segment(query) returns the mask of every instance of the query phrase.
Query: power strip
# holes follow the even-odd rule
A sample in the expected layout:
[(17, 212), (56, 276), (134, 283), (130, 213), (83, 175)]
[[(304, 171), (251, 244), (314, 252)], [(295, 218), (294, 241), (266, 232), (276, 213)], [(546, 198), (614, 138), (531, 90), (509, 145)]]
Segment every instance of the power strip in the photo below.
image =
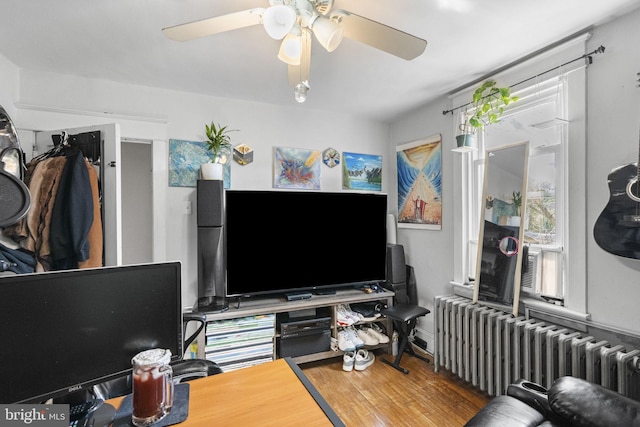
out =
[(420, 338), (416, 336), (414, 336), (413, 340), (413, 344), (414, 344), (422, 349), (426, 351), (427, 349), (427, 342)]

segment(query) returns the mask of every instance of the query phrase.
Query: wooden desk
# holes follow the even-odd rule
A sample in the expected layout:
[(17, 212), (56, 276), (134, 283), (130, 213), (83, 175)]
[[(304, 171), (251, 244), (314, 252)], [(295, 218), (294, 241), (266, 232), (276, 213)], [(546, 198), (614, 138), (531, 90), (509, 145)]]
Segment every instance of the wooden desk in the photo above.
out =
[[(190, 381), (189, 416), (184, 422), (175, 426), (182, 427), (205, 426), (266, 426), (270, 425), (287, 426), (344, 426), (344, 424), (295, 363), (286, 358), (247, 368)], [(106, 401), (117, 409), (123, 398), (117, 398)]]

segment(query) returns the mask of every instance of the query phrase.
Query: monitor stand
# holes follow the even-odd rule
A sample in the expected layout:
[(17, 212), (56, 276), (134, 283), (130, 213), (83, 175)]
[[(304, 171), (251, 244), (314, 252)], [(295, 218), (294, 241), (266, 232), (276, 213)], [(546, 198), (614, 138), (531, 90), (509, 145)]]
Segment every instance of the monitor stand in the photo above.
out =
[(226, 298), (210, 297), (203, 297), (198, 299), (196, 309), (197, 312), (204, 312), (217, 313), (227, 311), (229, 307), (227, 303)]
[(116, 408), (111, 405), (107, 403), (105, 403), (99, 407), (99, 408), (92, 412), (82, 419), (77, 423), (78, 427), (83, 426), (101, 427), (110, 426), (115, 416), (116, 412)]

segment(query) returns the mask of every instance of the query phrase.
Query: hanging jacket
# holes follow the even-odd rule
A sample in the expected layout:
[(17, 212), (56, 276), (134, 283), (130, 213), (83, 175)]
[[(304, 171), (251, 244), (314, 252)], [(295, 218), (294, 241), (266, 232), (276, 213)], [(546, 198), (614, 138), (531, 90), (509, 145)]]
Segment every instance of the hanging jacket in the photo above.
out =
[(5, 235), (11, 238), (23, 248), (33, 253), (38, 263), (35, 271), (50, 271), (50, 257), (51, 251), (49, 243), (50, 225), (55, 199), (66, 162), (66, 157), (60, 156), (30, 162), (25, 177), (25, 183), (29, 186), (32, 202), (30, 209), (25, 218), (16, 224), (5, 229)]
[(55, 201), (51, 218), (51, 226), (49, 240), (54, 270), (58, 270), (78, 268), (78, 262), (85, 261), (89, 258), (90, 247), (88, 237), (94, 219), (93, 204), (93, 195), (86, 162), (80, 150), (75, 149), (68, 154)]
[(0, 272), (9, 271), (18, 274), (32, 273), (35, 271), (36, 261), (34, 257), (28, 252), (22, 249), (12, 249), (0, 243)]
[(89, 256), (85, 261), (81, 260), (77, 263), (79, 268), (94, 268), (103, 266), (103, 235), (101, 214), (99, 182), (98, 175), (93, 166), (88, 161), (86, 163), (89, 175), (90, 183), (92, 189), (93, 209), (93, 221), (88, 236), (89, 245), (90, 245)]

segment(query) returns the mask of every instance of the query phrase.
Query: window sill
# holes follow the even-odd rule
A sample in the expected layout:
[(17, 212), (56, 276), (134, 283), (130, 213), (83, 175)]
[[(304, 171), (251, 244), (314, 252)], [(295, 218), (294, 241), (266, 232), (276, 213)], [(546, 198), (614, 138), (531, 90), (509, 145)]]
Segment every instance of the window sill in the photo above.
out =
[(564, 307), (531, 298), (521, 297), (520, 300), (524, 306), (526, 311), (546, 314), (564, 319), (582, 322), (586, 322), (591, 319), (591, 315), (587, 313), (582, 313), (570, 310)]
[[(570, 310), (566, 308), (525, 296), (521, 296), (520, 301), (524, 307), (525, 311), (545, 314), (567, 320), (582, 322), (587, 322), (591, 319), (591, 315), (587, 313), (582, 313)], [(465, 297), (473, 300), (474, 286), (468, 284), (455, 281), (451, 281), (450, 284), (454, 295)]]

